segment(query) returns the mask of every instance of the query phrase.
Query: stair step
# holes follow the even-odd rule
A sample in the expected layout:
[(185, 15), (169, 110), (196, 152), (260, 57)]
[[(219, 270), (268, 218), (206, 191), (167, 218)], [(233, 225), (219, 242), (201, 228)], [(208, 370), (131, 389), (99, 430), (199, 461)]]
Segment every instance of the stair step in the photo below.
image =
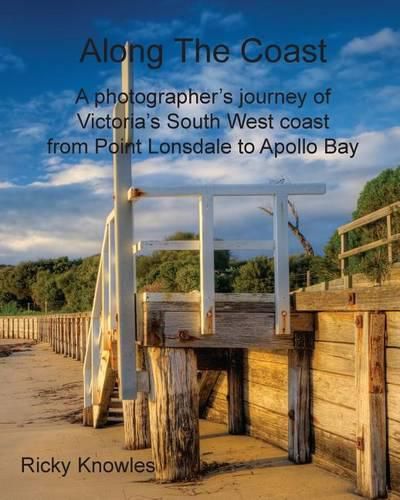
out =
[(123, 419), (119, 417), (108, 417), (107, 422), (107, 423), (112, 424), (118, 424), (123, 423)]
[(113, 400), (111, 399), (109, 406), (109, 408), (122, 408), (122, 402), (119, 400)]
[(116, 414), (121, 415), (123, 414), (123, 409), (121, 408), (114, 408), (110, 407), (108, 411), (108, 414), (111, 415), (111, 414), (114, 415)]

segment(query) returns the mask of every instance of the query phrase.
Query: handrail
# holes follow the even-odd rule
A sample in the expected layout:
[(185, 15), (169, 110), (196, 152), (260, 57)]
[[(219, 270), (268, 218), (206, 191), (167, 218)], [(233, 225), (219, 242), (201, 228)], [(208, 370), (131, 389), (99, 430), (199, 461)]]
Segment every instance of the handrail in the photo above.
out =
[[(392, 243), (400, 240), (400, 233), (392, 234), (392, 216), (400, 210), (400, 201), (398, 201), (361, 217), (339, 227), (337, 230), (340, 237), (340, 244), (341, 248), (338, 256), (340, 263), (341, 271), (341, 275), (345, 276), (345, 266), (347, 258), (384, 246), (388, 246), (388, 261), (391, 265), (393, 261), (393, 256)], [(359, 246), (351, 249), (346, 249), (347, 240), (347, 236), (349, 232), (382, 219), (386, 217), (386, 238), (382, 238)]]
[(89, 328), (86, 341), (86, 350), (83, 367), (84, 385), (84, 407), (87, 408), (97, 403), (96, 397), (97, 391), (97, 379), (100, 367), (102, 352), (102, 344), (104, 332), (107, 331), (108, 316), (111, 308), (110, 304), (112, 303), (114, 299), (111, 294), (108, 295), (109, 299), (105, 310), (105, 303), (103, 299), (106, 290), (104, 290), (104, 275), (111, 272), (111, 260), (105, 258), (110, 249), (110, 229), (113, 218), (113, 211), (107, 216), (107, 221), (105, 226), (98, 270)]

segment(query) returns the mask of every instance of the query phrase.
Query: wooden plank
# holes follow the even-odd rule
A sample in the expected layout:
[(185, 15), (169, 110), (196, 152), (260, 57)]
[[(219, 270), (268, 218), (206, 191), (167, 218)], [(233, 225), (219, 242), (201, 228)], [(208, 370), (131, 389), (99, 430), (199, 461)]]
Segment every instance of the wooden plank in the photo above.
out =
[(355, 409), (356, 405), (355, 384), (355, 380), (353, 376), (348, 376), (340, 374), (325, 372), (317, 370), (312, 370), (311, 376), (312, 378), (313, 398), (323, 400), (350, 408)]
[(243, 349), (229, 349), (228, 358), (227, 380), (228, 384), (228, 430), (231, 435), (243, 434), (245, 430), (244, 405), (243, 396)]
[(254, 383), (249, 385), (245, 384), (244, 389), (244, 399), (247, 403), (260, 406), (276, 413), (287, 416), (288, 412), (288, 400), (286, 387), (280, 390), (270, 387), (267, 391), (264, 385)]
[(336, 473), (339, 471), (334, 466), (338, 466), (349, 473), (355, 473), (356, 469), (356, 450), (354, 442), (319, 428), (313, 428), (314, 438), (314, 448), (315, 446), (313, 461), (317, 463), (319, 459), (324, 460), (324, 467)]
[(267, 441), (285, 450), (288, 448), (288, 420), (287, 415), (284, 415), (270, 411), (269, 409), (260, 407), (256, 405), (248, 404), (245, 407), (245, 414), (247, 431), (250, 435)]
[(394, 203), (358, 218), (351, 222), (338, 227), (337, 231), (340, 234), (347, 232), (380, 219), (388, 215), (396, 212), (400, 206), (400, 202), (396, 202)]
[(341, 374), (346, 375), (354, 376), (354, 345), (328, 342), (316, 342), (312, 358), (311, 365), (312, 369)]
[(286, 351), (276, 351), (272, 352), (267, 350), (259, 349), (249, 349), (247, 352), (247, 357), (249, 362), (254, 361), (259, 361), (269, 363), (277, 363), (285, 365), (287, 368), (288, 364), (287, 353)]
[(295, 302), (295, 307), (297, 311), (366, 311), (371, 310), (396, 311), (400, 311), (400, 286), (383, 286), (368, 288), (362, 288), (345, 291), (305, 292), (298, 292), (294, 294)]
[(317, 399), (314, 399), (312, 409), (312, 421), (314, 428), (321, 429), (335, 435), (355, 442), (356, 436), (356, 414), (355, 410), (326, 401)]
[(310, 388), (310, 363), (311, 349), (294, 349), (289, 351), (288, 356), (288, 364), (289, 368), (288, 379), (288, 412), (289, 418), (288, 441), (288, 455), (290, 460), (297, 464), (309, 463), (311, 460), (311, 431), (310, 408), (311, 403)]
[(400, 384), (400, 349), (394, 348), (386, 348), (386, 372), (387, 382), (393, 384)]
[(199, 416), (204, 418), (209, 399), (218, 379), (220, 375), (220, 372), (215, 370), (207, 370), (202, 372), (199, 381)]
[[(217, 302), (215, 312), (216, 336), (202, 336), (200, 332), (200, 309), (199, 304), (195, 299), (187, 302), (162, 302), (147, 300), (138, 303), (139, 315), (141, 324), (139, 328), (141, 332), (140, 338), (144, 345), (163, 345), (171, 347), (223, 347), (240, 348), (259, 347), (267, 349), (287, 349), (293, 345), (291, 336), (274, 336), (274, 319), (273, 304), (269, 303), (226, 301), (224, 296), (224, 301)], [(293, 313), (292, 318), (292, 325), (293, 331), (314, 331), (313, 314)]]
[(368, 243), (344, 252), (339, 254), (339, 258), (343, 260), (343, 259), (363, 253), (373, 249), (378, 248), (382, 246), (388, 245), (393, 242), (400, 240), (400, 234), (393, 234), (388, 238), (384, 238)]
[[(400, 407), (399, 403), (400, 399), (400, 385), (389, 384), (386, 385), (387, 395), (387, 418), (390, 419), (395, 420), (400, 423)], [(400, 383), (399, 379), (396, 380)]]
[(387, 347), (400, 347), (400, 312), (392, 312), (388, 311), (386, 315), (387, 325)]
[[(257, 383), (265, 386), (265, 390), (269, 390), (270, 387), (280, 389), (287, 387), (288, 381), (288, 366), (287, 364), (272, 362), (262, 359), (249, 359), (245, 355), (244, 362), (244, 380), (250, 384)], [(287, 353), (285, 353), (286, 359), (287, 357)]]
[(357, 489), (359, 493), (370, 498), (382, 498), (386, 496), (387, 479), (386, 474), (386, 405), (385, 382), (385, 314), (379, 313), (365, 313), (357, 316), (356, 329), (356, 387), (357, 409), (357, 449), (356, 453), (357, 465)]
[(396, 420), (390, 418), (387, 422), (388, 430), (388, 448), (389, 454), (396, 457), (400, 460), (400, 423)]
[(341, 342), (354, 343), (354, 314), (351, 312), (321, 312), (316, 315), (316, 330), (315, 337), (316, 341)]
[(144, 345), (162, 345), (170, 347), (193, 348), (203, 347), (228, 348), (240, 348), (259, 347), (269, 349), (287, 349), (293, 346), (292, 338), (288, 336), (279, 336), (273, 335), (273, 315), (264, 314), (228, 313), (216, 313), (216, 322), (217, 334), (212, 336), (199, 336), (199, 329), (200, 318), (198, 313), (164, 312), (160, 311), (146, 312), (143, 316)]

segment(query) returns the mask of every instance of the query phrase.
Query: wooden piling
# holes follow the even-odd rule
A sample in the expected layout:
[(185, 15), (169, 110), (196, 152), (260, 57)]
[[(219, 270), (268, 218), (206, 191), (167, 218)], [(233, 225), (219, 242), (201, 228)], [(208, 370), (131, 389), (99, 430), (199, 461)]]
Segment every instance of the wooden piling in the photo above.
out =
[(297, 464), (309, 463), (311, 460), (311, 426), (310, 403), (310, 363), (313, 344), (313, 336), (308, 332), (295, 332), (295, 348), (288, 351), (288, 415), (289, 419), (288, 426), (288, 456), (291, 461)]
[(151, 369), (151, 396), (149, 400), (151, 440), (156, 480), (163, 482), (169, 482), (195, 479), (199, 474), (200, 468), (198, 411), (199, 405), (199, 393), (197, 377), (197, 364), (194, 349), (164, 348), (151, 347), (148, 352)]
[[(149, 448), (151, 443), (150, 434), (150, 425), (148, 403), (148, 395), (142, 392), (138, 392), (136, 400), (123, 400), (124, 438), (125, 442), (125, 448), (133, 450)], [(137, 368), (144, 371), (146, 367), (144, 349), (139, 347), (138, 347), (136, 356)]]
[(245, 430), (244, 404), (243, 399), (243, 349), (229, 349), (227, 369), (228, 389), (228, 430), (230, 434), (243, 434)]
[(385, 352), (385, 314), (365, 312), (355, 314), (355, 327), (356, 331), (355, 346), (356, 404), (356, 452), (357, 474), (357, 493), (372, 499), (385, 498), (387, 493), (386, 460), (387, 449), (386, 408)]

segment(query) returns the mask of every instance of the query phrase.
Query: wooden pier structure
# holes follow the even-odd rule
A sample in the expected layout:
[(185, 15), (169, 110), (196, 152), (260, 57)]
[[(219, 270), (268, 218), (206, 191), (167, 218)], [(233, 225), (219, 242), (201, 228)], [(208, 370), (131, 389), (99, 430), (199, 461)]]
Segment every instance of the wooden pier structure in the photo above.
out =
[[(289, 350), (290, 371), (289, 384), (290, 411), (289, 458), (297, 464), (310, 461), (310, 439), (309, 370), (313, 333), (312, 314), (291, 312), (289, 288), (288, 219), (288, 197), (294, 195), (317, 195), (325, 193), (325, 186), (320, 184), (203, 185), (170, 187), (132, 185), (131, 154), (121, 147), (113, 156), (114, 207), (106, 222), (84, 365), (84, 422), (97, 428), (105, 424), (116, 379), (124, 411), (125, 443), (132, 449), (152, 445), (156, 479), (163, 481), (192, 480), (200, 474), (199, 435), (199, 393), (198, 370), (225, 370), (228, 377), (229, 431), (235, 434), (244, 433), (242, 370), (243, 349)], [(136, 287), (136, 256), (149, 251), (170, 249), (200, 251), (200, 289), (198, 293), (182, 294), (138, 294)], [(268, 249), (274, 252), (275, 293), (270, 295), (232, 294), (215, 294), (214, 252), (221, 249)], [(198, 200), (199, 214), (199, 241), (136, 241), (135, 234), (136, 205), (143, 199), (190, 197)], [(256, 241), (216, 241), (214, 235), (214, 198), (241, 196), (271, 196), (273, 201), (273, 239)], [(132, 68), (128, 59), (122, 63), (122, 91), (128, 94), (132, 88)], [(113, 129), (113, 141), (128, 144), (133, 140), (131, 128)], [(132, 112), (131, 105), (117, 103), (113, 114), (123, 122)]]

